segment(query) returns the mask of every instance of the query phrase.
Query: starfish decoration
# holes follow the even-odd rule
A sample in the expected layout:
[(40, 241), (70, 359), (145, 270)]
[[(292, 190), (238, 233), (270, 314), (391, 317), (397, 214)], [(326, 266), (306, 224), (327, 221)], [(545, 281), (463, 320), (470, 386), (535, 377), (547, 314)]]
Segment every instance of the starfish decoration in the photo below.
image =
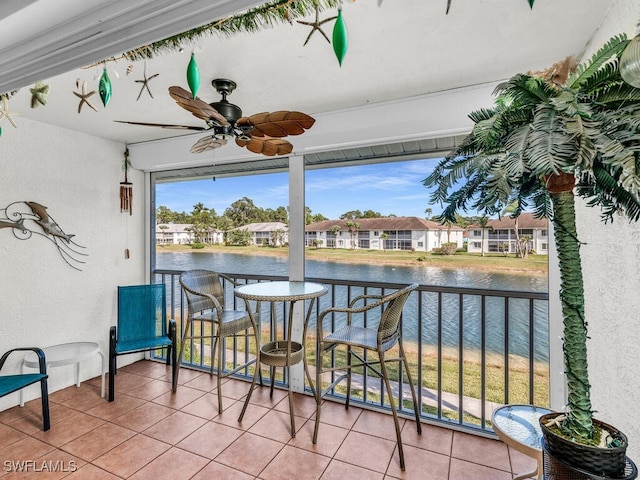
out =
[(2, 101), (2, 108), (0, 108), (0, 120), (4, 119), (2, 118), (7, 118), (8, 121), (12, 124), (14, 128), (17, 128), (17, 126), (13, 119), (12, 120), (11, 115), (18, 115), (18, 113), (9, 111), (8, 101), (8, 97), (6, 95), (2, 95), (1, 97)]
[(306, 46), (313, 33), (317, 30), (323, 35), (327, 42), (332, 43), (328, 37), (325, 33), (320, 27), (325, 23), (336, 19), (337, 16), (330, 17), (325, 19), (321, 21), (319, 19), (319, 9), (316, 4), (315, 21), (311, 22), (302, 21), (298, 20), (297, 23), (313, 27), (311, 31), (304, 42), (303, 46)]
[[(78, 106), (78, 114), (80, 114), (84, 103), (97, 112), (97, 109), (90, 103), (89, 98), (97, 92), (94, 90), (87, 92), (87, 82), (83, 80), (82, 88), (82, 92), (80, 93), (74, 91), (73, 94), (80, 98), (80, 102)], [(76, 83), (76, 87), (79, 87), (77, 81)]]
[(159, 75), (158, 73), (153, 75), (147, 78), (146, 63), (145, 64), (143, 78), (142, 80), (135, 80), (136, 83), (142, 83), (142, 85), (141, 89), (137, 98), (137, 102), (139, 100), (146, 87), (146, 89), (152, 99), (154, 98), (149, 88), (148, 82)]
[(50, 89), (50, 85), (45, 84), (41, 82), (37, 82), (34, 87), (30, 89), (32, 95), (31, 100), (31, 108), (36, 108), (40, 105), (46, 105), (47, 99), (47, 95)]

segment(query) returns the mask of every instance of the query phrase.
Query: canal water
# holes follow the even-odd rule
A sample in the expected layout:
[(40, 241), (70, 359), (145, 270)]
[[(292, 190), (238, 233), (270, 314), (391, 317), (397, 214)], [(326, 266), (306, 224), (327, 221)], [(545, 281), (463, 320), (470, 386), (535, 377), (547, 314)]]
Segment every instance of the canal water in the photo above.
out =
[[(543, 292), (548, 291), (548, 278), (546, 274), (514, 273), (468, 269), (445, 269), (427, 266), (395, 266), (368, 264), (352, 264), (307, 260), (304, 268), (308, 277), (398, 283), (417, 283), (428, 285), (520, 291)], [(156, 255), (157, 269), (186, 270), (199, 268), (228, 273), (283, 276), (288, 276), (288, 260), (282, 257), (245, 255), (228, 253), (182, 252), (160, 252)]]
[[(405, 341), (414, 342), (420, 340), (423, 345), (435, 345), (440, 334), (443, 346), (458, 349), (461, 341), (463, 350), (476, 351), (481, 348), (484, 330), (484, 343), (488, 352), (505, 355), (505, 335), (508, 335), (507, 347), (509, 354), (528, 358), (531, 347), (530, 341), (533, 337), (534, 360), (548, 361), (548, 306), (546, 301), (534, 301), (534, 324), (532, 337), (529, 322), (530, 305), (528, 300), (510, 300), (509, 305), (509, 323), (505, 325), (504, 317), (505, 305), (502, 297), (485, 297), (485, 322), (483, 331), (480, 312), (481, 296), (465, 296), (462, 306), (458, 294), (444, 294), (439, 312), (437, 294), (427, 293), (423, 297), (423, 304), (421, 313), (422, 329), (418, 329), (416, 299), (412, 297), (405, 308), (403, 329)], [(395, 266), (368, 264), (352, 264), (307, 260), (305, 267), (307, 277), (347, 280), (431, 285), (455, 287), (534, 292), (548, 292), (548, 278), (547, 274), (513, 273), (468, 269), (447, 269), (425, 266)], [(227, 273), (284, 276), (288, 275), (288, 262), (286, 258), (225, 253), (191, 252), (161, 252), (156, 257), (156, 270), (173, 270), (208, 269)], [(327, 303), (332, 300), (338, 305), (345, 305), (346, 299), (341, 298), (331, 299), (326, 297), (320, 300)], [(442, 319), (440, 328), (437, 321), (440, 314)], [(338, 295), (346, 295), (340, 289)]]

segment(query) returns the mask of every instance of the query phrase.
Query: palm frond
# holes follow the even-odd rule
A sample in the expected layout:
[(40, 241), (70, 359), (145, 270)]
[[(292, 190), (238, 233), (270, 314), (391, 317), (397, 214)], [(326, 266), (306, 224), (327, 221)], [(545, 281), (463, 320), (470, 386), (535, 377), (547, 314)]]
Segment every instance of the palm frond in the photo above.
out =
[(578, 169), (591, 169), (597, 154), (596, 144), (594, 138), (598, 135), (599, 130), (593, 126), (593, 122), (583, 119), (581, 116), (577, 115), (565, 121), (565, 132), (569, 135), (576, 139), (577, 151), (576, 149), (575, 166)]
[(615, 108), (617, 104), (623, 105), (640, 101), (640, 90), (621, 80), (620, 81), (612, 82), (608, 84), (604, 83), (592, 92), (591, 96), (594, 102), (606, 108)]
[(482, 121), (487, 120), (493, 117), (497, 113), (496, 109), (481, 108), (481, 109), (471, 112), (468, 116), (474, 123), (478, 123)]
[(510, 99), (516, 104), (522, 108), (528, 106), (535, 106), (541, 102), (545, 102), (556, 95), (556, 91), (546, 80), (523, 74), (517, 74), (507, 81), (497, 86), (495, 92), (501, 97), (505, 97)]
[(599, 71), (601, 67), (612, 59), (612, 57), (618, 57), (626, 47), (629, 41), (624, 33), (613, 37), (604, 45), (585, 63), (578, 66), (576, 72), (567, 79), (567, 86), (575, 90), (579, 89), (594, 75)]
[(602, 212), (601, 216), (605, 223), (609, 221), (613, 221), (618, 214), (623, 213), (631, 221), (636, 221), (640, 220), (640, 202), (638, 198), (620, 186), (618, 179), (620, 172), (619, 170), (606, 165), (595, 165), (593, 171), (592, 175), (582, 175), (577, 185), (577, 194), (587, 200), (587, 205), (591, 207), (598, 206), (602, 208)]
[(552, 218), (552, 206), (550, 196), (546, 189), (542, 189), (537, 191), (532, 195), (532, 199), (534, 208), (533, 213), (535, 218)]
[(571, 137), (567, 136), (564, 131), (563, 119), (556, 110), (547, 105), (542, 104), (536, 111), (532, 125), (533, 129), (529, 140), (529, 166), (533, 174), (539, 177), (559, 173), (568, 169), (573, 163), (576, 153), (576, 149)]
[(618, 59), (614, 58), (597, 70), (589, 77), (588, 76), (580, 87), (580, 91), (588, 93), (598, 91), (601, 87), (609, 85), (613, 82), (621, 82), (622, 80), (620, 76), (618, 67), (619, 63)]

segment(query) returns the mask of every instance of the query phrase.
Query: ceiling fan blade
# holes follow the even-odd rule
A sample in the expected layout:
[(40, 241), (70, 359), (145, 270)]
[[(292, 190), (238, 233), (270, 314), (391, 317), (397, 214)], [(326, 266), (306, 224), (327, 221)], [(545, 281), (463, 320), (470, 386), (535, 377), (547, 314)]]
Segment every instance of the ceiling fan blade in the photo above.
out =
[(236, 144), (241, 147), (245, 147), (251, 152), (268, 156), (283, 155), (289, 154), (293, 149), (293, 145), (289, 142), (280, 138), (260, 137), (253, 137), (249, 140), (244, 140), (236, 137)]
[(308, 115), (301, 112), (293, 111), (277, 111), (270, 113), (264, 112), (241, 118), (236, 122), (236, 126), (240, 128), (247, 126), (254, 127), (251, 131), (251, 136), (266, 136), (280, 138), (290, 135), (300, 135), (313, 126), (315, 119)]
[(195, 116), (205, 121), (213, 121), (221, 126), (230, 126), (230, 124), (225, 117), (207, 103), (197, 97), (195, 98), (187, 91), (181, 87), (177, 86), (171, 86), (169, 89), (169, 94), (178, 104), (178, 105), (192, 113)]
[(164, 124), (143, 122), (124, 121), (114, 120), (114, 122), (128, 124), (146, 126), (157, 127), (169, 129), (174, 129), (191, 130), (202, 131), (209, 129), (205, 127), (178, 125)]
[(218, 138), (215, 136), (208, 136), (202, 138), (195, 143), (190, 149), (191, 153), (200, 153), (218, 148), (226, 144), (227, 140), (222, 138)]

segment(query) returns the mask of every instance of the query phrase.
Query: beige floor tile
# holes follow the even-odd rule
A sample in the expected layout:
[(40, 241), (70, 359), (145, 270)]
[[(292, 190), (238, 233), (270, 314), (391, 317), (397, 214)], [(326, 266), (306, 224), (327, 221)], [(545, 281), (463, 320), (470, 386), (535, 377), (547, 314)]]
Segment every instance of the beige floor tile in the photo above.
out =
[[(322, 402), (321, 411), (321, 423), (329, 424), (348, 429), (351, 429), (363, 412), (363, 409), (351, 407), (347, 409), (344, 404), (327, 401), (326, 400)], [(310, 418), (315, 418), (315, 413), (314, 415)]]
[(330, 463), (323, 474), (320, 480), (344, 480), (348, 479), (369, 480), (382, 480), (385, 476), (381, 473), (370, 470), (334, 459)]
[[(393, 416), (388, 414), (384, 414), (379, 412), (364, 410), (352, 428), (355, 431), (384, 438), (395, 442), (397, 440)], [(401, 431), (405, 422), (404, 418), (398, 418)]]
[(216, 458), (216, 461), (240, 471), (256, 476), (270, 463), (284, 446), (285, 444), (246, 432), (240, 437)]
[(446, 455), (450, 455), (452, 446), (453, 436), (453, 431), (448, 429), (422, 423), (422, 433), (418, 434), (415, 422), (410, 421), (406, 421), (402, 433), (403, 444), (410, 445), (423, 449)]
[[(289, 412), (286, 413), (275, 410), (270, 410), (253, 425), (249, 430), (249, 432), (282, 442), (286, 443), (292, 438), (291, 433), (291, 421)], [(295, 427), (296, 431), (302, 427), (307, 419), (300, 417), (294, 417)]]
[(153, 402), (159, 404), (167, 406), (178, 410), (191, 403), (200, 397), (204, 395), (204, 392), (196, 389), (192, 389), (184, 386), (178, 386), (176, 393), (170, 391), (153, 399)]
[(144, 480), (148, 479), (159, 480), (187, 480), (191, 478), (209, 462), (207, 459), (186, 451), (176, 448), (172, 448), (154, 460), (130, 477), (131, 480)]
[(207, 458), (213, 460), (242, 434), (242, 431), (228, 426), (212, 422), (208, 422), (180, 442), (175, 446)]
[(330, 458), (306, 450), (300, 449), (290, 446), (285, 446), (264, 470), (260, 474), (260, 478), (266, 480), (288, 480), (292, 479), (301, 480), (316, 480), (320, 478), (330, 462)]
[(104, 402), (86, 411), (87, 414), (106, 420), (112, 420), (140, 406), (146, 402), (144, 400), (125, 394), (116, 395), (114, 402)]
[(474, 463), (468, 462), (454, 458), (452, 458), (449, 476), (449, 480), (511, 480), (512, 478), (511, 474), (500, 470)]
[(63, 450), (89, 462), (104, 454), (135, 435), (136, 432), (112, 423), (107, 423), (79, 437), (63, 446)]
[(196, 416), (181, 412), (176, 412), (153, 425), (143, 432), (146, 435), (161, 441), (174, 445), (193, 433), (199, 428), (206, 423), (206, 420)]
[(451, 457), (487, 466), (504, 471), (511, 471), (508, 452), (506, 445), (500, 441), (491, 439), (478, 437), (473, 435), (459, 432), (454, 432)]
[(207, 466), (200, 471), (192, 480), (210, 480), (214, 479), (235, 480), (254, 480), (254, 476), (234, 469), (216, 462), (210, 462)]
[(410, 446), (411, 445), (404, 445), (405, 467), (405, 471), (400, 470), (400, 462), (397, 447), (387, 471), (387, 475), (393, 476), (394, 478), (423, 480), (447, 480), (449, 475), (450, 459), (449, 455), (444, 455)]
[(295, 438), (291, 438), (287, 444), (329, 457), (333, 457), (344, 441), (349, 432), (349, 430), (331, 425), (321, 423), (319, 429), (317, 443), (313, 445), (313, 436), (315, 425), (314, 419), (310, 419), (298, 430)]
[[(218, 399), (217, 394), (209, 393), (204, 393), (202, 396), (182, 408), (181, 411), (210, 420), (218, 415)], [(230, 406), (234, 404), (236, 400), (226, 397), (222, 397), (222, 401), (223, 411)]]
[(142, 405), (114, 419), (113, 422), (117, 424), (138, 432), (143, 431), (167, 417), (175, 413), (174, 409), (161, 405), (150, 402)]
[(338, 450), (334, 458), (349, 463), (365, 467), (378, 472), (385, 473), (391, 460), (392, 455), (395, 454), (395, 442), (381, 438), (367, 435), (357, 432), (352, 431), (347, 436), (345, 440)]
[(95, 465), (116, 475), (124, 478), (128, 477), (145, 466), (170, 448), (170, 445), (152, 438), (139, 434), (124, 442), (92, 462)]
[(106, 422), (102, 419), (82, 413), (79, 414), (64, 420), (58, 423), (48, 431), (39, 431), (32, 434), (34, 438), (36, 438), (58, 447), (63, 445), (97, 428)]

